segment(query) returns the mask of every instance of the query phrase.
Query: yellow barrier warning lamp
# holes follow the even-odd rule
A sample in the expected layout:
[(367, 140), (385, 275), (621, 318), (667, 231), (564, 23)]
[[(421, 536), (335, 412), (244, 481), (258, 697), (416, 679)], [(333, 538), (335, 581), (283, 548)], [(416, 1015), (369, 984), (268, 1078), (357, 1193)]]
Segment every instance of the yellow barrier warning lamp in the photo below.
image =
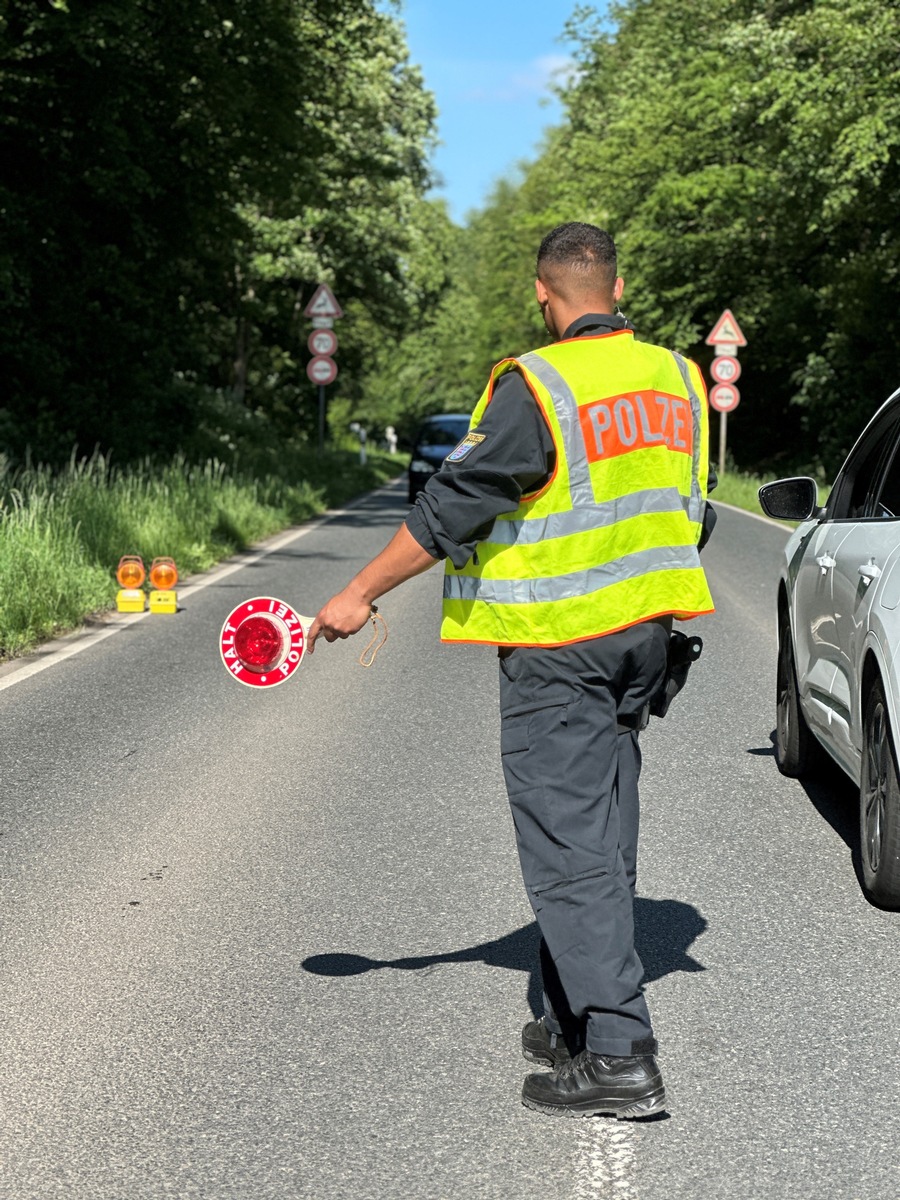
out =
[(145, 595), (142, 588), (146, 573), (142, 558), (137, 555), (125, 555), (120, 560), (116, 573), (120, 588), (116, 599), (118, 612), (144, 612), (146, 605)]
[(178, 579), (178, 573), (174, 560), (170, 557), (156, 557), (152, 562), (149, 575), (153, 590), (149, 594), (149, 606), (151, 612), (164, 613), (176, 613), (178, 608), (177, 595), (174, 589)]

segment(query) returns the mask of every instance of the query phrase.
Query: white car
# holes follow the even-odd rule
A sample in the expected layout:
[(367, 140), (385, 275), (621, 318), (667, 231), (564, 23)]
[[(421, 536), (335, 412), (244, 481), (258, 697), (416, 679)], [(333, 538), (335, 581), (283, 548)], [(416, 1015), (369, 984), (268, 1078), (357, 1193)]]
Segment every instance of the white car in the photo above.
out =
[(824, 508), (818, 508), (817, 485), (812, 478), (783, 479), (760, 488), (760, 504), (768, 516), (802, 522), (786, 542), (777, 598), (778, 631), (776, 761), (783, 774), (798, 777), (813, 773), (825, 750), (859, 787), (860, 861), (864, 889), (870, 900), (883, 907), (900, 908), (900, 793), (896, 746), (900, 729), (898, 661), (900, 657), (900, 389), (875, 414), (845, 461)]

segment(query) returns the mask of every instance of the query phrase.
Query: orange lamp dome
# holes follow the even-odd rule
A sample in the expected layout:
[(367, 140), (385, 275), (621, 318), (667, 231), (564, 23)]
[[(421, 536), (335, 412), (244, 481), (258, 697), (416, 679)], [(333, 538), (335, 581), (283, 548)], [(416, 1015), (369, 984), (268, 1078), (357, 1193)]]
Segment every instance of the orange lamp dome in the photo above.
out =
[(140, 588), (146, 576), (146, 572), (142, 558), (137, 555), (125, 555), (120, 560), (116, 573), (117, 579), (121, 587), (132, 589)]
[(162, 591), (167, 591), (174, 588), (178, 580), (178, 572), (174, 560), (170, 557), (158, 557), (153, 560), (150, 570), (150, 582), (155, 589)]

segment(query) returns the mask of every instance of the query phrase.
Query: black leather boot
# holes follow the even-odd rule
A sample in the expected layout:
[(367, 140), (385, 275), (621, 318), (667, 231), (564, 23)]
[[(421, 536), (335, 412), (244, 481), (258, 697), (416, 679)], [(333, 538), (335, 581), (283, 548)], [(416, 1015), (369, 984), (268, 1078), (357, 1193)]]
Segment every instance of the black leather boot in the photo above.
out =
[(521, 1100), (528, 1107), (539, 1111), (569, 1115), (611, 1115), (620, 1119), (646, 1117), (665, 1110), (665, 1091), (661, 1074), (653, 1056), (649, 1055), (622, 1057), (599, 1055), (585, 1050), (548, 1073), (531, 1074), (525, 1078)]
[(571, 1059), (572, 1055), (564, 1037), (552, 1033), (546, 1028), (545, 1018), (526, 1023), (522, 1031), (522, 1050), (524, 1058), (529, 1061), (556, 1067)]

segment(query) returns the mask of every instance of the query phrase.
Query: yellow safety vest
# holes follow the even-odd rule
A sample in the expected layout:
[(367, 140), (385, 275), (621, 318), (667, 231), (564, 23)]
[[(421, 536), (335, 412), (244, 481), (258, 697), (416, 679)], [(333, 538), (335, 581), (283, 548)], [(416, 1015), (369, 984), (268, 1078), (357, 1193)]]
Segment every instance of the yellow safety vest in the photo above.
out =
[(636, 341), (630, 329), (597, 336), (570, 339), (496, 365), (470, 422), (476, 429), (492, 397), (497, 379), (508, 370), (519, 370), (533, 394), (553, 435), (557, 461), (551, 480), (537, 492), (524, 496), (516, 512), (496, 518), (492, 531), (463, 569), (446, 562), (441, 638), (445, 641), (509, 645), (562, 645), (597, 637), (652, 618), (672, 614), (682, 620), (715, 611), (697, 549), (707, 490), (708, 458), (708, 417), (704, 382), (696, 364), (660, 347)]

